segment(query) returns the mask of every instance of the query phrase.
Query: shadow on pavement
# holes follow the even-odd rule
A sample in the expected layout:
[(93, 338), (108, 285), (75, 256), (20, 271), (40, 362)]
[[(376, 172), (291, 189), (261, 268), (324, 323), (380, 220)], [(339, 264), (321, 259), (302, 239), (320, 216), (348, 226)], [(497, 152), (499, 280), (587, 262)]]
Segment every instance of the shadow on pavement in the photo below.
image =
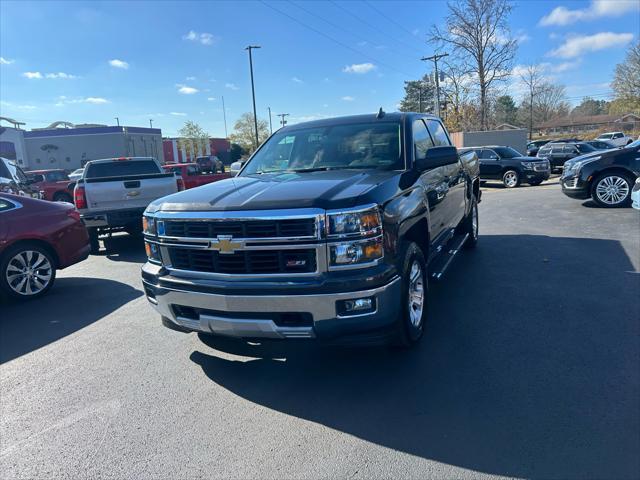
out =
[(193, 351), (191, 358), (213, 382), (248, 400), (283, 413), (312, 421), (388, 448), (480, 472), (519, 477), (556, 478), (638, 478), (640, 474), (640, 432), (639, 308), (640, 275), (636, 274), (623, 248), (615, 241), (521, 235), (507, 236), (481, 236), (477, 251), (465, 253), (451, 268), (443, 282), (431, 286), (429, 320), (424, 340), (414, 350), (364, 349), (342, 350), (320, 348), (312, 344), (275, 343), (256, 345), (205, 336), (208, 346), (245, 357), (232, 360), (212, 352)]
[(128, 285), (110, 280), (94, 278), (58, 278), (52, 289), (43, 297), (31, 301), (23, 302), (0, 303), (0, 364), (52, 343), (102, 318), (133, 299), (142, 296), (142, 292)]
[(108, 259), (113, 261), (122, 262), (144, 263), (147, 259), (144, 248), (144, 241), (142, 236), (134, 236), (127, 234), (119, 234), (109, 238), (105, 238), (103, 242), (106, 253), (103, 251)]

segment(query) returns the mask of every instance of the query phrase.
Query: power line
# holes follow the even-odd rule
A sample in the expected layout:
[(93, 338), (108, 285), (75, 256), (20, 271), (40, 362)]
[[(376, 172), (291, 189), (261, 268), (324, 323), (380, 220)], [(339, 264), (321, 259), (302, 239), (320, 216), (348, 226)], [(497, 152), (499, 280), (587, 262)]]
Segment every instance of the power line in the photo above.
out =
[(376, 7), (368, 1), (364, 0), (364, 3), (379, 14), (381, 16), (388, 21), (394, 24), (412, 37), (415, 37), (415, 35), (401, 24), (395, 20), (393, 18), (389, 17)]
[(270, 4), (265, 2), (265, 0), (260, 0), (260, 3), (301, 25), (341, 46), (375, 62), (399, 73), (406, 76), (410, 76), (410, 75), (372, 56), (359, 51), (356, 49), (342, 42), (319, 30), (307, 24)]

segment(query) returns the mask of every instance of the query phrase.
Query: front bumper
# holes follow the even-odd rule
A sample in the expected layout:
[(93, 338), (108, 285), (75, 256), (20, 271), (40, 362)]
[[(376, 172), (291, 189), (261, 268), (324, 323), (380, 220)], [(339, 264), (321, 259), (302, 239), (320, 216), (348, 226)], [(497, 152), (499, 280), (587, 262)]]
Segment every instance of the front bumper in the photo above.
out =
[(586, 199), (590, 197), (590, 187), (589, 183), (583, 180), (579, 175), (563, 175), (560, 179), (560, 183), (562, 191), (567, 197), (578, 199)]
[(107, 211), (85, 212), (80, 212), (81, 218), (86, 227), (122, 227), (134, 224), (141, 224), (143, 214), (146, 208), (136, 208), (132, 209), (123, 209)]
[(523, 176), (522, 181), (526, 183), (533, 182), (539, 182), (547, 180), (550, 178), (550, 170), (539, 171), (531, 170), (523, 170)]
[[(147, 299), (160, 314), (178, 326), (188, 330), (248, 339), (265, 338), (277, 339), (300, 338), (317, 338), (323, 340), (333, 340), (339, 337), (347, 337), (388, 330), (398, 319), (398, 304), (401, 294), (401, 282), (399, 277), (395, 277), (385, 284), (376, 288), (338, 293), (250, 295), (229, 295), (163, 286), (153, 281), (147, 273), (143, 282)], [(374, 297), (374, 307), (371, 312), (349, 315), (339, 315), (338, 303), (345, 300)]]

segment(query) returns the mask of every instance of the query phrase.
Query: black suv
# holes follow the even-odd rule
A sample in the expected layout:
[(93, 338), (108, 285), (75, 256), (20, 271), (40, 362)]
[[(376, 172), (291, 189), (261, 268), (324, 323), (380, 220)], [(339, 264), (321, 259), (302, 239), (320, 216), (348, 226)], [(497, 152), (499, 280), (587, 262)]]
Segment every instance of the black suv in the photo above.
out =
[(501, 180), (506, 188), (513, 188), (518, 186), (522, 183), (527, 183), (531, 185), (536, 186), (549, 178), (550, 174), (550, 166), (548, 161), (524, 156), (514, 149), (506, 146), (484, 146), (461, 149), (461, 152), (473, 151), (478, 155), (480, 166), (480, 177), (482, 181), (491, 180)]
[(543, 159), (547, 159), (550, 163), (552, 170), (560, 170), (566, 161), (581, 155), (587, 154), (596, 151), (594, 147), (585, 142), (557, 142), (549, 143), (540, 148), (537, 154), (537, 157)]
[(603, 207), (613, 207), (628, 206), (631, 202), (631, 192), (635, 181), (640, 175), (640, 139), (626, 146), (612, 150), (600, 151), (578, 157), (566, 162), (560, 181), (563, 193), (571, 198), (584, 199), (591, 197), (596, 204)]
[(243, 338), (301, 339), (308, 338), (340, 343), (388, 341), (407, 346), (420, 340), (427, 315), (427, 294), (430, 282), (439, 278), (463, 246), (472, 246), (477, 242), (479, 188), (477, 156), (470, 152), (459, 156), (439, 118), (415, 113), (380, 113), (327, 119), (282, 127), (265, 141), (243, 167), (238, 176), (158, 199), (145, 210), (145, 237), (148, 259), (141, 272), (147, 299), (160, 314), (165, 325), (174, 329)]
[(531, 156), (535, 157), (540, 148), (550, 142), (550, 140), (534, 140), (536, 141), (531, 141), (527, 143), (527, 156)]

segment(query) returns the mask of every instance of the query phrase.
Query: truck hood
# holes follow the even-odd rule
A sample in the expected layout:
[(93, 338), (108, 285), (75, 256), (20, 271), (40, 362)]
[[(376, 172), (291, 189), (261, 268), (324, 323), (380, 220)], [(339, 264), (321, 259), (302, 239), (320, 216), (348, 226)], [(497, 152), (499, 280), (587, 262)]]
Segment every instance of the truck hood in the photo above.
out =
[(301, 208), (317, 208), (328, 209), (352, 207), (364, 203), (376, 203), (370, 199), (364, 198), (375, 189), (385, 185), (393, 189), (397, 188), (402, 172), (373, 170), (330, 170), (312, 172), (263, 174), (230, 178), (167, 196), (152, 202), (147, 211), (151, 213), (158, 211), (217, 211)]

